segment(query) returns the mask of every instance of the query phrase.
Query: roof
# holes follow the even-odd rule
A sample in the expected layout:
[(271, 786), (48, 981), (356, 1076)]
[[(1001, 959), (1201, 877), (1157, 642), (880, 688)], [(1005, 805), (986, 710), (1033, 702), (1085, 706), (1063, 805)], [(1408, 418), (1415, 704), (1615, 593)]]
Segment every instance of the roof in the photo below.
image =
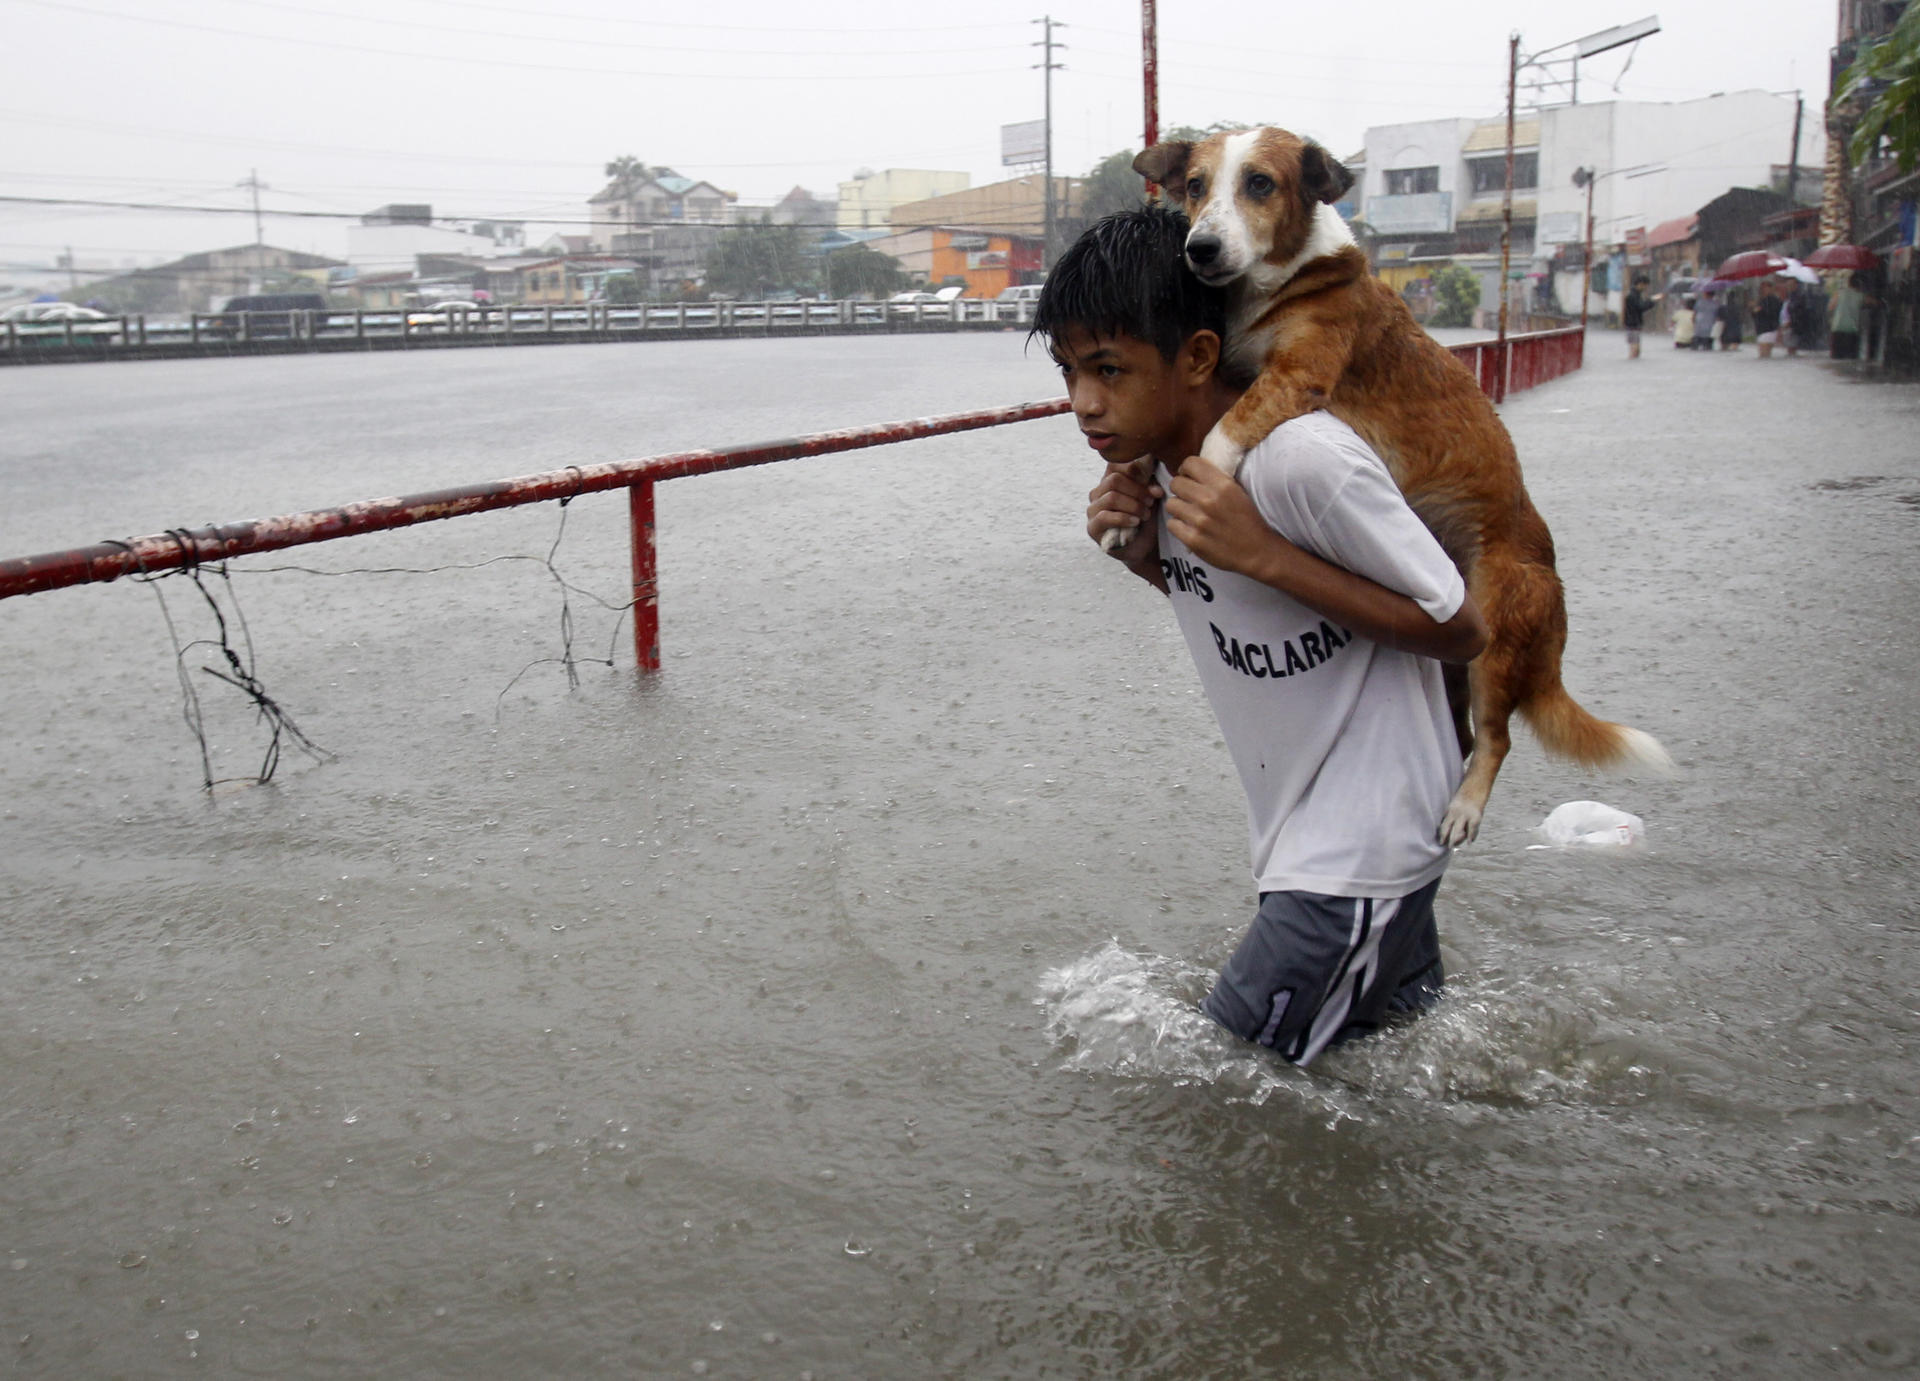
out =
[[(1481, 125), (1474, 130), (1462, 147), (1462, 156), (1497, 151), (1504, 152), (1506, 145), (1506, 126), (1503, 118), (1500, 122)], [(1540, 138), (1540, 121), (1535, 118), (1516, 120), (1514, 127), (1514, 145), (1516, 149), (1537, 148)]]
[(1694, 238), (1698, 230), (1698, 214), (1691, 214), (1659, 223), (1647, 232), (1646, 244), (1649, 249)]
[(142, 272), (149, 274), (171, 271), (190, 271), (211, 268), (214, 256), (251, 253), (257, 249), (264, 249), (285, 257), (285, 264), (274, 267), (307, 268), (338, 267), (342, 261), (299, 251), (281, 249), (271, 246), (242, 245), (188, 255), (178, 260)]

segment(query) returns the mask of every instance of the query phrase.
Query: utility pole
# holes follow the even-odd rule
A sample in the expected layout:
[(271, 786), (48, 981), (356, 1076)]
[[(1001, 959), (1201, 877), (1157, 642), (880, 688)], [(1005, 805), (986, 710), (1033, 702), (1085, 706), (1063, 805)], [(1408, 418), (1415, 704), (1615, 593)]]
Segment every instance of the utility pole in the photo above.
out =
[(1053, 62), (1053, 49), (1067, 46), (1053, 39), (1054, 27), (1068, 27), (1048, 15), (1034, 21), (1043, 25), (1043, 40), (1033, 45), (1043, 47), (1043, 62), (1039, 66), (1044, 76), (1044, 234), (1042, 256), (1042, 271), (1050, 267), (1055, 231), (1054, 183), (1052, 167), (1051, 112), (1051, 89), (1052, 73), (1065, 65)]
[(264, 238), (259, 196), (261, 190), (270, 190), (267, 185), (259, 182), (256, 168), (250, 170), (249, 178), (235, 185), (251, 190), (253, 215), (256, 231), (254, 246), (256, 251), (256, 280), (254, 292), (265, 287), (265, 267)]
[(1506, 342), (1508, 331), (1509, 297), (1508, 281), (1511, 239), (1516, 93), (1520, 34), (1516, 31), (1510, 34), (1509, 54), (1509, 76), (1506, 120), (1505, 173), (1503, 190), (1497, 346), (1499, 376), (1496, 385), (1494, 402), (1504, 400), (1506, 373)]
[(1158, 141), (1158, 126), (1159, 122), (1157, 80), (1157, 23), (1156, 0), (1142, 0), (1142, 41), (1144, 109), (1143, 150), (1154, 146)]
[(1804, 104), (1803, 96), (1796, 91), (1796, 112), (1793, 133), (1793, 144), (1790, 156), (1786, 189), (1790, 210), (1798, 205), (1796, 193)]

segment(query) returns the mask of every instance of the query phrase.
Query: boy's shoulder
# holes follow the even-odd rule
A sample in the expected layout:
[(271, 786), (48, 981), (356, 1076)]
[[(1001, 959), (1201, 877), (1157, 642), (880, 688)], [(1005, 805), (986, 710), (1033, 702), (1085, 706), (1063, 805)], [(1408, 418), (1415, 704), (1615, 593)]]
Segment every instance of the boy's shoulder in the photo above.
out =
[(1243, 463), (1241, 480), (1250, 490), (1259, 489), (1277, 495), (1283, 493), (1315, 506), (1334, 497), (1359, 470), (1371, 477), (1388, 475), (1386, 465), (1354, 428), (1327, 411), (1315, 411), (1285, 421), (1249, 452)]

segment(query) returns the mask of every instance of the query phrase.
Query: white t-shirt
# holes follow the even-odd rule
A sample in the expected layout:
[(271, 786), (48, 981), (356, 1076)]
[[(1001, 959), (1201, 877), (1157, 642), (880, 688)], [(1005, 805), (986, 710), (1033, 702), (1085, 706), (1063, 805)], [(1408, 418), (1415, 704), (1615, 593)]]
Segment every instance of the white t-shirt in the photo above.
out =
[[(1463, 772), (1438, 662), (1371, 643), (1270, 586), (1230, 572), (1205, 567), (1172, 535), (1160, 514), (1159, 553), (1173, 605), (1248, 798), (1253, 870), (1260, 891), (1296, 890), (1355, 897), (1401, 897), (1442, 874), (1449, 857), (1435, 833)], [(1385, 465), (1350, 427), (1324, 411), (1287, 421), (1248, 455), (1238, 477), (1269, 525), (1297, 546), (1412, 599), (1438, 622), (1448, 621), (1462, 605), (1466, 589), (1458, 571), (1401, 495)], [(1161, 466), (1157, 482), (1168, 487), (1170, 474)]]

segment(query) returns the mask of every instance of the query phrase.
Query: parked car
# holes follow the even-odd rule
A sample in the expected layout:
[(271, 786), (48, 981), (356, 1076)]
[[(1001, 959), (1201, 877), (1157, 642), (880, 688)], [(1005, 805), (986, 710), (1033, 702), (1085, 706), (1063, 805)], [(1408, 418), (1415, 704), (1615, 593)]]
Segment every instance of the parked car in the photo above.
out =
[(896, 293), (888, 299), (890, 311), (905, 315), (916, 315), (926, 313), (931, 306), (937, 312), (945, 312), (945, 305), (934, 292), (910, 290)]
[(435, 332), (464, 331), (484, 329), (486, 305), (468, 300), (448, 300), (434, 303), (410, 310), (406, 318), (409, 329), (416, 332)]
[(38, 323), (76, 321), (94, 321), (107, 319), (108, 314), (98, 310), (62, 301), (19, 303), (0, 314), (0, 320), (18, 323)]
[(1025, 284), (1010, 286), (1001, 290), (994, 299), (999, 302), (1037, 302), (1042, 290), (1042, 284)]
[(289, 337), (297, 333), (297, 313), (315, 313), (323, 319), (328, 307), (324, 297), (317, 293), (283, 293), (239, 296), (229, 299), (219, 314), (211, 318), (202, 329), (215, 337), (232, 338), (241, 336), (243, 325), (247, 338)]

